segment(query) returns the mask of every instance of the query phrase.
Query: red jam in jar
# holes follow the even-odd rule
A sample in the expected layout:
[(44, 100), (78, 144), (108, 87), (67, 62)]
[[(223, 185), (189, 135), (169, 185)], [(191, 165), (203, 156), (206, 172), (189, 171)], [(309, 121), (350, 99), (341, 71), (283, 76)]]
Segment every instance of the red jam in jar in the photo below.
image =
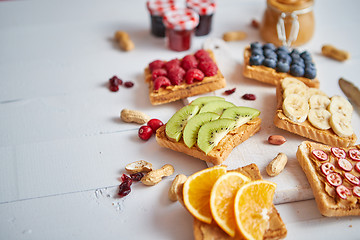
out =
[(167, 45), (171, 50), (178, 51), (185, 51), (191, 48), (191, 44), (192, 36), (195, 28), (199, 23), (199, 15), (194, 11), (190, 9), (176, 9), (174, 10), (168, 11), (164, 14), (163, 21), (166, 28)]
[(186, 4), (187, 8), (191, 9), (198, 13), (200, 18), (199, 20), (199, 24), (196, 28), (195, 33), (196, 36), (203, 36), (209, 34), (211, 30), (213, 14), (214, 14), (216, 8), (216, 4), (215, 0), (186, 0)]
[(173, 10), (177, 8), (177, 5), (175, 0), (148, 0), (146, 3), (147, 8), (150, 14), (151, 34), (157, 37), (165, 37), (165, 27), (163, 23), (163, 16), (166, 11)]

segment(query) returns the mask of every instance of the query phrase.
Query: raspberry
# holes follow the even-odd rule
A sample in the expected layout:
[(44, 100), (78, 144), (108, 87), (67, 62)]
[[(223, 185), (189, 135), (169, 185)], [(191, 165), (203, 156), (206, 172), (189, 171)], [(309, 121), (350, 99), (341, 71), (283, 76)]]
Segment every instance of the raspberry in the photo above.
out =
[(201, 49), (197, 51), (194, 55), (198, 61), (204, 61), (211, 60), (211, 58), (209, 54), (206, 50), (202, 49)]
[(165, 63), (165, 67), (168, 72), (171, 68), (176, 67), (180, 67), (180, 60), (178, 59), (173, 59)]
[(197, 68), (198, 63), (194, 55), (188, 55), (186, 56), (185, 56), (181, 62), (181, 67), (186, 71), (192, 68)]
[(212, 61), (204, 61), (199, 63), (198, 67), (205, 75), (206, 76), (212, 76), (216, 75), (216, 74), (218, 70), (217, 65)]
[(171, 84), (170, 80), (166, 77), (165, 76), (161, 76), (157, 78), (154, 81), (154, 89), (157, 90), (161, 88), (162, 87), (170, 86)]
[(184, 69), (180, 67), (172, 67), (168, 72), (168, 78), (171, 82), (172, 85), (179, 85), (183, 80), (185, 73), (186, 73)]
[(204, 73), (198, 69), (192, 68), (187, 71), (185, 76), (185, 80), (187, 84), (192, 84), (194, 80), (202, 81), (204, 77)]
[(151, 72), (156, 69), (161, 68), (164, 66), (165, 62), (161, 60), (156, 60), (154, 61), (149, 64), (149, 68)]
[(161, 68), (159, 69), (155, 69), (152, 73), (152, 80), (154, 80), (160, 76), (165, 76), (167, 75), (167, 71), (165, 69)]

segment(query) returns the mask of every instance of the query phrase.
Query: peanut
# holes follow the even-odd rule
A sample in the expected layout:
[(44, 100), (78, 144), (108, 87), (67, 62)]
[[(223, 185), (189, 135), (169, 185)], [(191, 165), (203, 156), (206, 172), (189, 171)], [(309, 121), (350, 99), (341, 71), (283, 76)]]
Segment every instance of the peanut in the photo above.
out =
[(285, 137), (284, 137), (280, 135), (271, 135), (270, 137), (269, 135), (268, 142), (269, 143), (275, 145), (281, 145), (286, 142), (286, 141)]
[(350, 58), (350, 53), (344, 50), (337, 49), (337, 48), (331, 45), (323, 45), (321, 50), (323, 55), (329, 57), (338, 61), (344, 61)]
[(128, 172), (132, 173), (143, 172), (148, 172), (153, 170), (152, 168), (152, 164), (143, 160), (138, 160), (140, 161), (137, 161), (127, 164), (125, 168)]
[(141, 181), (143, 184), (151, 186), (156, 184), (160, 182), (162, 179), (162, 177), (169, 176), (173, 174), (174, 172), (174, 168), (172, 165), (168, 164), (167, 164), (162, 167), (162, 168), (148, 172), (141, 180)]
[(223, 34), (223, 40), (226, 41), (237, 41), (244, 40), (247, 36), (247, 34), (245, 32), (241, 31), (229, 31), (231, 32), (227, 32)]
[(121, 119), (125, 122), (130, 122), (128, 123), (134, 122), (139, 124), (143, 124), (148, 122), (151, 118), (151, 117), (142, 112), (136, 110), (124, 109), (121, 112)]
[(281, 173), (285, 166), (287, 162), (287, 158), (286, 154), (282, 153), (279, 153), (268, 165), (266, 168), (266, 171), (269, 176), (275, 176)]
[(179, 185), (180, 187), (182, 183), (183, 185), (187, 179), (187, 176), (183, 174), (178, 174), (174, 179), (169, 190), (168, 195), (169, 199), (174, 202), (178, 200), (177, 195), (178, 197), (177, 191), (178, 193)]
[(119, 44), (120, 48), (124, 50), (125, 51), (130, 51), (134, 49), (135, 47), (135, 46), (133, 42), (130, 38), (128, 33), (124, 31), (117, 31), (115, 34), (115, 39)]

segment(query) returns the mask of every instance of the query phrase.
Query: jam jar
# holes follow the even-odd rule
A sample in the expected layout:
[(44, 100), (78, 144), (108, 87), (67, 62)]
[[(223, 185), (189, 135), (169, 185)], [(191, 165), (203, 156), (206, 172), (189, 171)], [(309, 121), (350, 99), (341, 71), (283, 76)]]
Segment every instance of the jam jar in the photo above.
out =
[(267, 7), (264, 13), (260, 29), (260, 34), (264, 41), (273, 43), (278, 46), (284, 45), (288, 47), (293, 46), (298, 46), (307, 43), (312, 38), (315, 28), (313, 9), (314, 4), (314, 0), (267, 0)]
[(213, 15), (216, 9), (216, 1), (214, 0), (186, 0), (186, 4), (187, 8), (189, 8), (193, 10), (199, 14), (199, 24), (196, 28), (195, 31), (195, 35), (198, 36), (203, 36), (209, 34), (211, 30)]
[(150, 18), (151, 24), (150, 22), (151, 30), (151, 34), (157, 37), (165, 37), (165, 27), (163, 23), (163, 16), (165, 12), (169, 10), (173, 10), (177, 8), (177, 2), (174, 0), (148, 0), (146, 3), (147, 8), (150, 14)]
[(166, 29), (166, 35), (167, 45), (169, 49), (176, 51), (185, 51), (190, 49), (192, 37), (194, 30), (199, 23), (199, 15), (194, 11), (190, 9), (177, 9), (168, 11), (164, 14), (163, 19), (164, 24)]

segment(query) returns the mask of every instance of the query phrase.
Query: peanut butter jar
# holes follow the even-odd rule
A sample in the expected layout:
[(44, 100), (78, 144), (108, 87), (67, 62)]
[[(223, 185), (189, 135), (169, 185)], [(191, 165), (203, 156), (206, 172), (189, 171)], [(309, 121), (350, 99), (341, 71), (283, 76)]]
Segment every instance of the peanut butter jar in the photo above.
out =
[(261, 36), (265, 42), (270, 42), (278, 46), (284, 45), (289, 47), (302, 45), (308, 42), (313, 36), (315, 28), (315, 23), (313, 11), (314, 0), (267, 0), (267, 7), (264, 13), (260, 28), (260, 32)]

